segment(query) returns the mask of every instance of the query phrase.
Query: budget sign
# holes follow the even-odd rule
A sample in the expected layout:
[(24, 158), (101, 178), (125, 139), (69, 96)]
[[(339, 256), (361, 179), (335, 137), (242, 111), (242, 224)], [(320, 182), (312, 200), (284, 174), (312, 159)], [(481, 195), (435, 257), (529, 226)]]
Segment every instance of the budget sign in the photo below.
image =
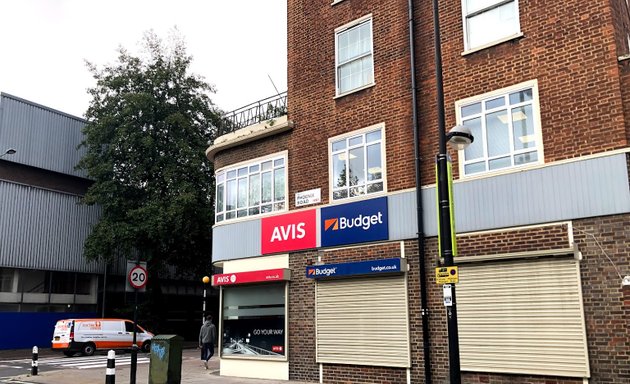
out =
[(268, 217), (262, 219), (261, 242), (261, 253), (265, 254), (305, 249), (316, 248), (317, 237), (316, 210), (310, 210), (276, 216)]
[(387, 198), (383, 197), (374, 199), (325, 208), (321, 208), (321, 244), (323, 247), (382, 240), (388, 240), (388, 221)]

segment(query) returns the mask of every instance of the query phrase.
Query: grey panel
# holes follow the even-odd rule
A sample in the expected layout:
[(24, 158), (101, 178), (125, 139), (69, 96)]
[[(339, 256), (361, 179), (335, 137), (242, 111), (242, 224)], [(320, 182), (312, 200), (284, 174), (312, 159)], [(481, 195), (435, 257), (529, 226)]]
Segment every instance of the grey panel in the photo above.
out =
[(3, 93), (0, 96), (0, 151), (10, 148), (14, 148), (18, 151), (13, 155), (4, 157), (3, 160), (10, 161), (39, 168), (80, 177), (86, 177), (86, 172), (73, 169), (85, 152), (85, 148), (77, 149), (83, 136), (81, 131), (85, 124), (85, 120)]
[(261, 220), (257, 219), (238, 223), (216, 226), (213, 230), (213, 237), (212, 254), (213, 262), (257, 256), (261, 254)]
[(101, 212), (98, 207), (81, 205), (77, 196), (0, 181), (0, 265), (6, 267), (98, 273), (103, 271), (103, 263), (87, 262), (83, 257), (83, 244), (91, 229), (98, 221)]
[[(455, 220), (456, 232), (468, 232), (616, 214), (630, 212), (630, 197), (626, 153), (579, 161), (479, 179), (454, 183)], [(215, 227), (213, 234), (213, 253), (214, 261), (256, 256), (260, 254), (260, 219)], [(415, 190), (388, 195), (389, 240), (413, 239), (417, 237), (417, 215)], [(435, 186), (421, 189), (423, 205), (424, 234), (428, 237), (437, 236)]]

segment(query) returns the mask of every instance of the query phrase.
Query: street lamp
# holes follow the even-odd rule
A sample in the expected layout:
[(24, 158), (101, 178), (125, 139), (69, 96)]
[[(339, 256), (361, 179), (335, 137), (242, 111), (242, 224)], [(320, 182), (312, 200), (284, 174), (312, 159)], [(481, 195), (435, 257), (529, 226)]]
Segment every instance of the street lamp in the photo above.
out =
[(0, 155), (0, 158), (4, 157), (6, 155), (12, 155), (16, 153), (17, 151), (13, 148), (8, 148), (4, 153)]
[[(439, 18), (438, 0), (432, 0), (434, 32), (434, 50), (436, 85), (436, 104), (438, 119), (439, 149), (436, 161), (437, 172), (438, 220), (438, 243), (440, 255), (443, 259), (446, 267), (453, 266), (453, 256), (457, 253), (454, 225), (454, 212), (452, 202), (452, 179), (451, 166), (446, 149), (446, 143), (450, 141), (459, 151), (471, 143), (474, 139), (469, 129), (463, 126), (456, 126), (446, 135), (445, 128), (444, 95), (441, 50), (441, 42)], [(461, 384), (460, 363), (456, 305), (455, 284), (445, 284), (443, 287), (444, 301), (447, 311), (448, 342), (449, 348), (449, 372), (450, 384)]]
[(207, 288), (207, 284), (210, 282), (210, 278), (208, 276), (204, 276), (202, 279), (203, 285), (204, 283), (203, 295), (202, 314), (202, 325), (205, 321), (206, 301)]

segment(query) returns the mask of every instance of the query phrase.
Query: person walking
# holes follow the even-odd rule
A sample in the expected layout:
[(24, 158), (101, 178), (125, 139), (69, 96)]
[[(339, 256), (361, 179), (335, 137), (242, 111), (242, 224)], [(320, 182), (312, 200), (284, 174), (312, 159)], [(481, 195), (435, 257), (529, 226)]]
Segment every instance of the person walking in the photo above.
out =
[(199, 335), (199, 347), (201, 350), (201, 359), (203, 362), (205, 369), (208, 369), (208, 362), (214, 353), (214, 347), (216, 340), (216, 328), (212, 321), (212, 315), (208, 315), (205, 322), (201, 327)]

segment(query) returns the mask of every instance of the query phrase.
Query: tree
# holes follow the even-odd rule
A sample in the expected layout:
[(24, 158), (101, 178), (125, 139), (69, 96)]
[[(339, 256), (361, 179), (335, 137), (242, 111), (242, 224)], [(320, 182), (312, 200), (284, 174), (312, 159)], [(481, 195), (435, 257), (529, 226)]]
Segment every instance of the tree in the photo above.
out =
[(167, 265), (175, 267), (179, 273), (192, 273), (196, 276), (211, 270), (211, 227), (213, 223), (214, 183), (212, 164), (205, 158), (205, 150), (209, 142), (215, 138), (222, 124), (220, 112), (213, 104), (209, 96), (215, 90), (202, 77), (188, 73), (192, 58), (186, 54), (185, 43), (174, 33), (169, 47), (165, 47), (154, 32), (146, 32), (143, 41), (143, 57), (134, 56), (123, 48), (119, 48), (118, 62), (100, 69), (88, 61), (87, 65), (96, 82), (96, 86), (88, 90), (92, 98), (86, 116), (88, 121), (83, 131), (86, 153), (79, 163), (77, 168), (86, 170), (93, 183), (82, 200), (86, 204), (98, 204), (102, 209), (102, 217), (85, 242), (84, 249), (85, 256), (90, 259), (115, 260), (121, 255), (133, 260), (138, 255), (147, 262), (153, 273)]

